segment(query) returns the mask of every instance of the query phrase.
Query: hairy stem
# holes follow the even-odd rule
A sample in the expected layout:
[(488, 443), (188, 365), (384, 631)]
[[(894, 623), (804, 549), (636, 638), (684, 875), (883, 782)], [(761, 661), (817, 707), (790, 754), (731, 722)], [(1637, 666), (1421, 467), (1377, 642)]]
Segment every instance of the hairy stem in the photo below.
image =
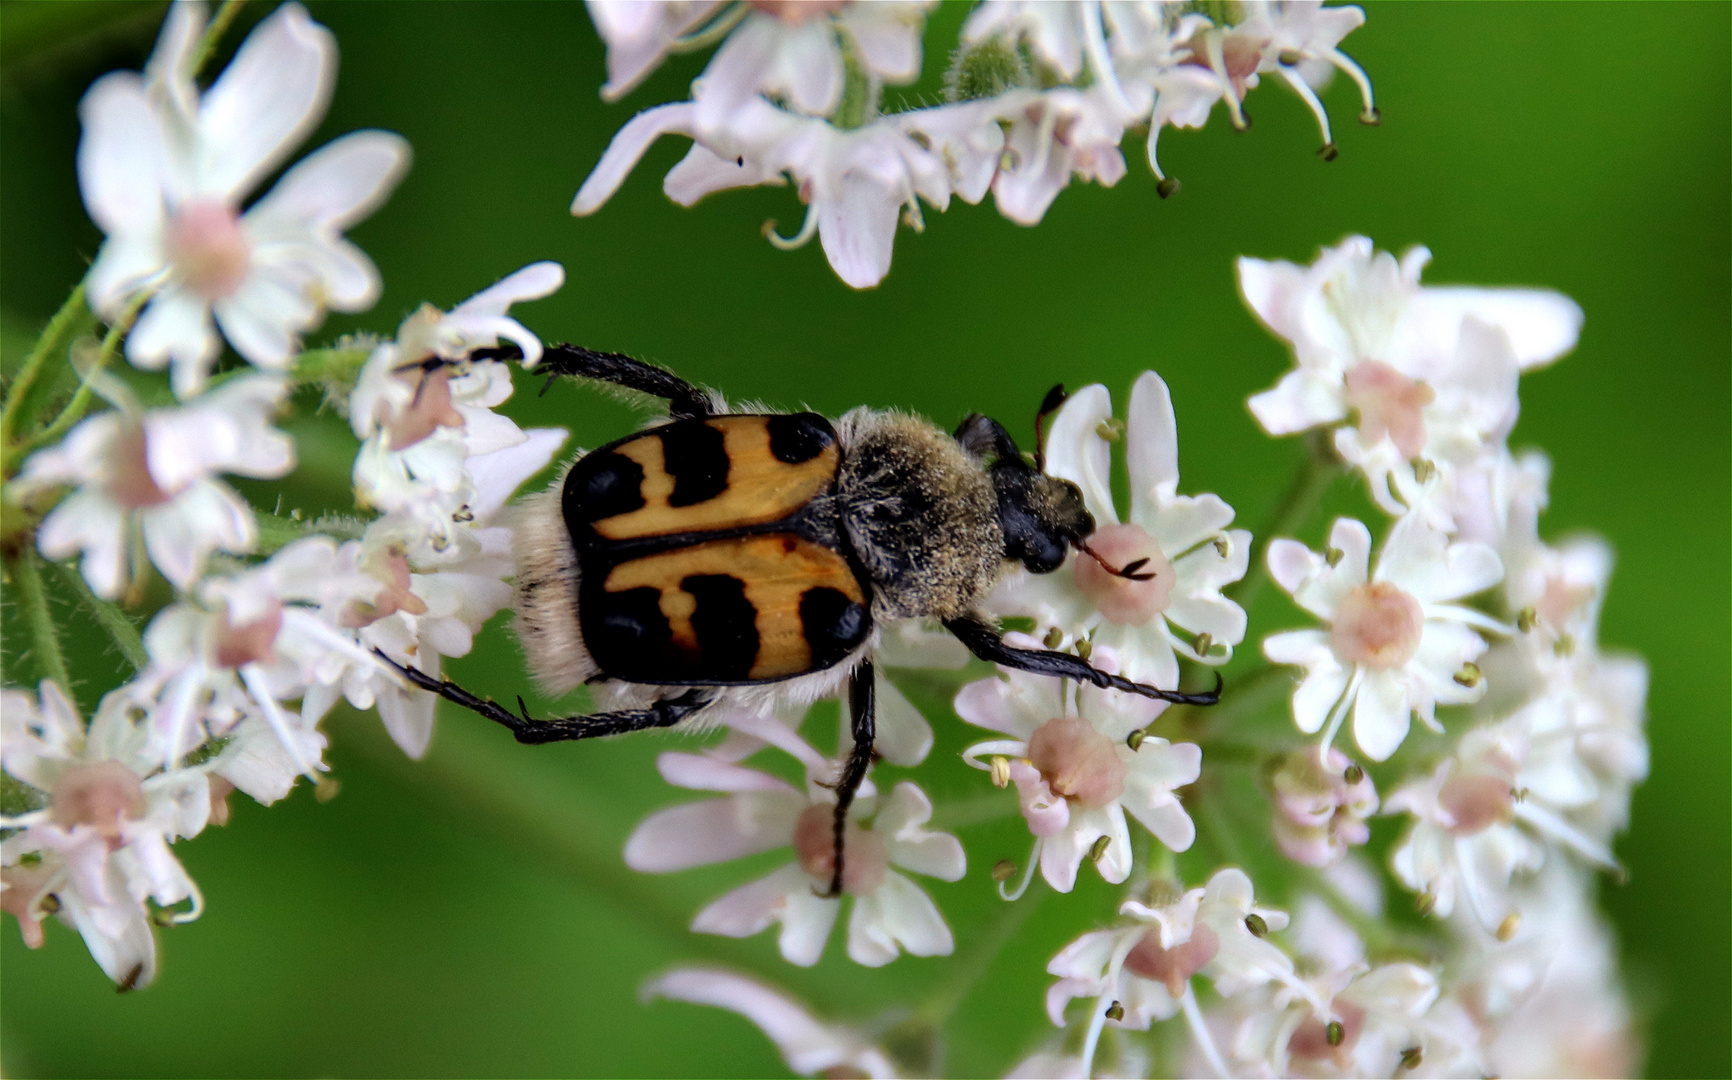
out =
[(17, 590), (31, 639), (31, 653), (40, 675), (57, 683), (70, 700), (72, 696), (70, 679), (54, 621), (51, 614), (40, 570), (40, 557), (33, 547), (27, 547), (21, 555), (9, 561), (10, 574)]
[(95, 382), (115, 354), (151, 294), (145, 291), (130, 301), (120, 317), (111, 324), (103, 339), (98, 353), (73, 396), (53, 422), (31, 440), (30, 446), (34, 448), (58, 441), (87, 411)]
[(97, 623), (104, 629), (135, 672), (143, 669), (149, 663), (137, 623), (115, 604), (97, 597), (92, 591), (76, 565), (68, 563), (52, 563), (60, 576), (75, 593)]
[(194, 52), (192, 63), (192, 73), (195, 77), (209, 60), (221, 39), (233, 23), (245, 0), (225, 0), (212, 21), (207, 27)]
[(1322, 431), (1308, 433), (1305, 440), (1307, 451), (1283, 497), (1267, 525), (1254, 534), (1248, 569), (1245, 578), (1224, 590), (1227, 596), (1249, 612), (1269, 579), (1265, 554), (1271, 541), (1278, 536), (1291, 536), (1316, 510), (1324, 494), (1341, 471)]
[(80, 281), (57, 312), (52, 316), (8, 390), (3, 408), (0, 412), (0, 463), (0, 475), (9, 478), (15, 473), (13, 438), (20, 423), (31, 418), (22, 415), (29, 393), (51, 356), (63, 354), (71, 337), (76, 333), (80, 323), (89, 316), (85, 283)]

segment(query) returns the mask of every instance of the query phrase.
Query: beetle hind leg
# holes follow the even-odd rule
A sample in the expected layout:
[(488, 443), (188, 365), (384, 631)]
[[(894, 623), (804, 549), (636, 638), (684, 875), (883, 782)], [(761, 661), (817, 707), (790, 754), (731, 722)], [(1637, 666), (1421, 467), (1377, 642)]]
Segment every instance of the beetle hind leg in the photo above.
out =
[(712, 702), (713, 697), (700, 688), (694, 688), (675, 697), (657, 701), (645, 708), (540, 720), (530, 717), (520, 696), (518, 700), (519, 712), (515, 713), (491, 700), (478, 697), (449, 680), (437, 679), (415, 668), (402, 666), (375, 648), (375, 653), (409, 683), (471, 710), (508, 728), (519, 742), (531, 745), (604, 736), (651, 728), (669, 727), (689, 718)]

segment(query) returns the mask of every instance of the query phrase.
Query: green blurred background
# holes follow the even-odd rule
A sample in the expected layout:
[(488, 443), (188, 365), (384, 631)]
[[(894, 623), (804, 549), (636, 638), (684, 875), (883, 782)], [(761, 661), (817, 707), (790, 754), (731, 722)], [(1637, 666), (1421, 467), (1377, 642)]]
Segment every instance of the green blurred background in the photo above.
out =
[[(1142, 368), (1161, 370), (1180, 410), (1185, 491), (1219, 491), (1254, 530), (1267, 520), (1301, 449), (1260, 435), (1242, 404), (1288, 366), (1287, 353), (1239, 305), (1231, 266), (1240, 253), (1300, 260), (1356, 231), (1395, 251), (1423, 242), (1436, 252), (1428, 281), (1555, 286), (1578, 300), (1588, 315), (1578, 350), (1525, 380), (1516, 444), (1542, 446), (1556, 463), (1546, 533), (1595, 529), (1619, 551), (1602, 638), (1648, 656), (1653, 771), (1619, 847), (1630, 881), (1601, 883), (1657, 1075), (1728, 1075), (1728, 853), (1728, 6), (1721, 4), (1378, 4), (1346, 45), (1374, 77), (1385, 125), (1362, 129), (1350, 83), (1328, 91), (1342, 156), (1322, 164), (1310, 116), (1285, 88), (1268, 84), (1249, 98), (1255, 129), (1167, 133), (1162, 160), (1185, 189), (1162, 202), (1129, 138), (1130, 174), (1115, 190), (1073, 186), (1035, 230), (1010, 225), (988, 205), (928, 214), (926, 234), (901, 233), (888, 281), (870, 293), (841, 286), (816, 246), (780, 254), (758, 237), (766, 217), (791, 230), (802, 210), (785, 188), (724, 194), (686, 211), (662, 197), (659, 177), (684, 151), (683, 139), (658, 144), (612, 202), (591, 219), (571, 219), (565, 207), (613, 133), (636, 109), (681, 97), (704, 57), (680, 57), (618, 106), (601, 104), (602, 50), (580, 6), (542, 3), (311, 4), (343, 49), (339, 84), (316, 144), (358, 126), (401, 131), (415, 147), (416, 164), (391, 202), (352, 233), (383, 270), (385, 297), (367, 316), (333, 319), (315, 342), (357, 327), (386, 332), (423, 299), (445, 307), (536, 258), (565, 263), (565, 290), (519, 312), (542, 336), (635, 353), (738, 395), (837, 413), (857, 403), (914, 408), (948, 425), (970, 409), (998, 415), (1026, 438), (1033, 407), (1053, 381), (1104, 381), (1121, 396)], [(163, 975), (148, 991), (118, 997), (72, 933), (57, 925), (37, 953), (4, 929), (0, 1065), (6, 1075), (775, 1075), (784, 1070), (770, 1045), (731, 1013), (636, 1000), (644, 976), (679, 960), (715, 960), (769, 973), (825, 1013), (858, 1016), (960, 996), (945, 1046), (950, 1073), (997, 1075), (1042, 1036), (1043, 962), (1067, 939), (1109, 917), (1116, 895), (1088, 872), (1076, 894), (1000, 905), (983, 871), (995, 857), (1023, 858), (1026, 835), (1015, 817), (961, 828), (974, 872), (931, 891), (957, 931), (959, 959), (857, 969), (838, 945), (810, 972), (779, 963), (770, 934), (742, 942), (689, 935), (683, 925), (702, 903), (777, 860), (652, 878), (626, 872), (618, 856), (628, 830), (650, 810), (682, 798), (653, 773), (666, 737), (524, 749), (471, 715), (443, 714), (427, 761), (407, 763), (369, 716), (332, 719), (338, 798), (318, 804), (305, 789), (268, 811), (237, 798), (234, 823), (176, 848), (210, 902), (203, 920), (163, 933)], [(7, 361), (60, 302), (100, 242), (77, 200), (73, 163), (78, 95), (101, 71), (143, 63), (161, 4), (0, 4), (0, 322)], [(309, 395), (294, 422), (304, 457), (284, 505), (345, 507), (351, 443)], [(622, 408), (563, 387), (507, 406), (521, 424), (564, 424), (590, 446), (631, 429)], [(526, 682), (509, 635), (498, 629), (449, 669), (475, 689), (506, 697)], [(982, 790), (951, 752), (971, 740), (941, 714), (939, 750), (919, 776), (941, 806)], [(98, 636), (67, 611), (85, 707), (116, 677)], [(964, 7), (934, 16), (924, 80), (888, 101), (932, 99)], [(1254, 637), (1296, 621), (1268, 592), (1251, 613)], [(917, 702), (945, 714), (943, 685), (916, 675), (902, 681)], [(9, 640), (7, 683), (35, 681)], [(1363, 505), (1343, 483), (1331, 503)]]

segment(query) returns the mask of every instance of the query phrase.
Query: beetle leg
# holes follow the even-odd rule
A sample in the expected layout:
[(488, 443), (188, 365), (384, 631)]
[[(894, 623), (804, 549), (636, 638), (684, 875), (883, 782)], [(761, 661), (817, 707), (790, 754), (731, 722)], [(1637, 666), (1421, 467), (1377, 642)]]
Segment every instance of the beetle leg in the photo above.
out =
[(841, 894), (844, 870), (845, 826), (850, 808), (872, 762), (875, 737), (875, 666), (868, 660), (855, 667), (850, 680), (851, 731), (854, 743), (852, 751), (843, 768), (835, 788), (837, 800), (833, 818), (833, 872), (828, 891), (817, 895), (834, 898)]
[[(709, 398), (704, 392), (662, 368), (622, 354), (601, 352), (569, 344), (561, 343), (546, 345), (539, 367), (552, 375), (564, 375), (604, 382), (666, 400), (672, 419), (704, 418), (714, 414)], [(514, 344), (475, 350), (470, 355), (472, 359), (519, 360), (523, 354)]]
[(943, 621), (943, 625), (979, 658), (1014, 669), (1045, 675), (1072, 679), (1168, 702), (1204, 706), (1217, 704), (1223, 683), (1218, 672), (1214, 690), (1202, 693), (1186, 693), (1149, 686), (1098, 670), (1079, 657), (1063, 652), (1017, 648), (1006, 644), (998, 630), (977, 614)]
[(436, 679), (417, 669), (399, 664), (375, 648), (375, 653), (409, 682), (419, 688), (442, 696), (508, 728), (520, 743), (533, 744), (583, 739), (677, 724), (709, 704), (712, 699), (695, 688), (673, 698), (658, 701), (646, 708), (541, 720), (531, 718), (519, 697), (519, 713), (514, 713), (491, 700), (480, 698), (447, 680)]

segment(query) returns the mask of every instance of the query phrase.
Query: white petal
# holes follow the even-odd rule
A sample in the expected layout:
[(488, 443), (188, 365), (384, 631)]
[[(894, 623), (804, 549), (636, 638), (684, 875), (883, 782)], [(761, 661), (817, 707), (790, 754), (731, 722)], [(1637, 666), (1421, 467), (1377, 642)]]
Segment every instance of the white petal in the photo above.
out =
[(161, 235), (164, 220), (163, 157), (166, 152), (158, 114), (148, 100), (141, 80), (131, 72), (113, 72), (94, 83), (80, 103), (79, 112), (84, 131), (77, 150), (78, 181), (89, 215), (104, 232), (142, 239)]
[[(392, 739), (411, 760), (420, 760), (428, 749), (433, 731), (437, 696), (428, 692), (411, 689), (380, 695), (377, 700), (377, 707), (385, 729)], [(417, 666), (424, 666), (426, 656), (431, 650), (423, 648), (417, 658)], [(437, 664), (429, 674), (438, 677)]]
[(51, 511), (38, 532), (38, 546), (43, 555), (53, 560), (65, 559), (81, 551), (84, 555), (81, 568), (84, 577), (98, 596), (109, 599), (118, 596), (125, 583), (127, 558), (125, 549), (126, 515), (120, 506), (95, 490), (81, 488), (65, 498)]
[(136, 366), (150, 370), (160, 370), (172, 359), (175, 365), (173, 380), (177, 397), (190, 397), (201, 389), (210, 367), (220, 352), (220, 342), (212, 323), (208, 304), (188, 289), (171, 286), (157, 293), (145, 308), (126, 341), (127, 358)]
[[(1141, 525), (1154, 536), (1164, 552), (1172, 558), (1216, 536), (1234, 520), (1235, 514), (1232, 508), (1216, 495), (1178, 496), (1167, 494), (1155, 499), (1143, 498), (1141, 508), (1133, 508), (1132, 520)], [(1237, 555), (1240, 560), (1248, 559), (1248, 544)], [(1248, 540), (1250, 534), (1239, 530)], [(1235, 554), (1230, 550), (1229, 559)]]
[(1525, 370), (1549, 363), (1574, 348), (1584, 316), (1579, 305), (1562, 294), (1547, 290), (1510, 288), (1428, 287), (1421, 293), (1428, 323), (1449, 327), (1458, 326), (1463, 316), (1471, 315), (1502, 328), (1508, 334), (1520, 366)]
[(330, 32), (312, 21), (300, 3), (284, 4), (254, 30), (203, 99), (198, 119), (202, 157), (199, 181), (200, 192), (237, 203), (308, 135), (324, 114), (335, 79), (336, 43)]
[(930, 801), (914, 784), (904, 781), (898, 783), (874, 823), (874, 830), (881, 833), (891, 861), (907, 870), (948, 881), (959, 881), (966, 873), (966, 858), (960, 842), (949, 834), (931, 831), (923, 827), (930, 820), (932, 809)]
[(528, 479), (546, 467), (568, 439), (569, 433), (561, 428), (533, 428), (523, 432), (524, 442), (491, 453), (468, 458), (464, 463), (476, 492), (468, 506), (478, 522), (486, 524)]
[(799, 112), (817, 116), (827, 116), (839, 105), (843, 87), (843, 66), (841, 52), (828, 19), (810, 18), (786, 35), (778, 55), (779, 81), (786, 87), (789, 100)]
[(565, 277), (562, 264), (551, 261), (541, 261), (523, 267), (466, 300), (451, 311), (449, 316), (461, 318), (472, 314), (487, 315), (504, 315), (513, 304), (546, 297), (562, 287)]
[(641, 823), (627, 841), (624, 856), (627, 866), (643, 873), (665, 873), (734, 859), (787, 845), (790, 833), (786, 830), (775, 832), (745, 828), (732, 799), (719, 799), (683, 804), (660, 810)]
[(1285, 435), (1345, 419), (1347, 412), (1344, 392), (1339, 377), (1325, 376), (1307, 369), (1300, 369), (1287, 373), (1273, 389), (1252, 396), (1248, 401), (1248, 407), (1261, 426), (1272, 435)]
[(408, 167), (412, 153), (406, 139), (385, 131), (356, 131), (328, 143), (290, 169), (263, 199), (246, 213), (247, 223), (268, 230), (279, 230), (292, 221), (322, 233), (340, 232), (370, 214), (392, 191)]
[(839, 1065), (855, 1065), (873, 1076), (894, 1076), (875, 1048), (862, 1048), (812, 1017), (802, 1006), (779, 992), (750, 979), (721, 970), (681, 967), (647, 984), (642, 994), (647, 998), (657, 996), (726, 1009), (740, 1014), (756, 1025), (775, 1043), (793, 1072), (802, 1075), (818, 1075)]
[[(1147, 370), (1136, 381), (1132, 389), (1126, 420), (1126, 450), (1132, 502), (1131, 519), (1140, 522), (1147, 521), (1151, 499), (1156, 505), (1171, 500), (1176, 493), (1179, 477), (1176, 419), (1168, 387), (1158, 374)], [(1184, 550), (1188, 543), (1166, 551)]]
[(901, 193), (887, 188), (876, 179), (850, 171), (841, 177), (835, 197), (821, 201), (817, 206), (819, 238), (831, 266), (844, 282), (856, 289), (874, 288), (883, 278), (890, 267), (895, 233), (903, 202)]
[(662, 135), (672, 133), (693, 135), (693, 105), (683, 102), (660, 106), (639, 113), (616, 133), (599, 163), (582, 185), (571, 206), (571, 213), (580, 216), (594, 212), (611, 197), (650, 145)]
[(954, 951), (954, 940), (948, 927), (930, 898), (909, 879), (893, 871), (888, 871), (878, 888), (868, 895), (857, 898), (850, 918), (848, 950), (850, 958), (865, 966), (883, 966), (896, 958), (898, 945), (914, 956), (948, 956)]
[(796, 864), (789, 864), (758, 880), (736, 888), (703, 909), (695, 918), (692, 925), (692, 931), (735, 937), (746, 937), (760, 932), (771, 924), (782, 909), (784, 900), (788, 895), (798, 892), (810, 893), (810, 878)]
[(215, 313), (224, 335), (236, 351), (252, 363), (275, 370), (285, 369), (297, 349), (299, 332), (313, 323), (317, 316), (316, 309), (297, 291), (284, 282), (260, 273), (253, 273), (233, 297), (215, 302)]
[(1044, 449), (1047, 473), (1075, 482), (1081, 488), (1086, 504), (1098, 527), (1117, 524), (1119, 519), (1113, 504), (1110, 480), (1110, 446), (1098, 433), (1099, 426), (1112, 416), (1111, 398), (1104, 385), (1092, 384), (1072, 394), (1053, 418)]
[(1409, 729), (1411, 709), (1407, 694), (1399, 679), (1391, 672), (1369, 672), (1362, 681), (1353, 708), (1353, 727), (1355, 739), (1362, 751), (1373, 761), (1384, 761), (1402, 744)]

